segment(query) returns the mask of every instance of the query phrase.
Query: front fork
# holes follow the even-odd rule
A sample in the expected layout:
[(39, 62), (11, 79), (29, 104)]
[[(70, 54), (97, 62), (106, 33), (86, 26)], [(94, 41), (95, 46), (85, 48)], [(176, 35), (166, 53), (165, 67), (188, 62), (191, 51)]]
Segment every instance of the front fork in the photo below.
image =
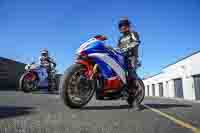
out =
[(94, 90), (95, 88), (96, 92), (96, 98), (98, 99), (102, 98), (101, 97), (102, 85), (103, 87), (101, 80), (100, 82), (101, 78), (99, 74), (98, 76), (97, 74), (98, 69), (97, 71), (98, 67), (98, 66), (96, 63), (93, 68), (92, 73), (90, 76), (90, 80), (92, 81), (92, 86)]

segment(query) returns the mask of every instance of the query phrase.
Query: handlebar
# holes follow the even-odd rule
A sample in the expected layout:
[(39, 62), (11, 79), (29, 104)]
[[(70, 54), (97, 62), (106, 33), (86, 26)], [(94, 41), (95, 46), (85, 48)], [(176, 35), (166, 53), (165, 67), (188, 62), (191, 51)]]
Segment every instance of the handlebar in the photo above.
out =
[(130, 47), (126, 48), (114, 48), (114, 50), (119, 51), (122, 53), (126, 53), (132, 49), (134, 47)]

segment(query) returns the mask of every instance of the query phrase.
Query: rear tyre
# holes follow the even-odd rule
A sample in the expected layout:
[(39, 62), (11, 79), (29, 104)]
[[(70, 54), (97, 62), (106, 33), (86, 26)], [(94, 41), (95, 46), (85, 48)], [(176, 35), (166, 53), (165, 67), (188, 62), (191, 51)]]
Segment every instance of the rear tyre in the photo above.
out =
[(133, 107), (134, 97), (133, 96), (129, 96), (127, 100), (127, 102), (129, 106), (129, 107)]
[(137, 79), (136, 82), (136, 86), (138, 87), (137, 90), (136, 95), (130, 96), (128, 97), (127, 102), (131, 107), (133, 106), (133, 102), (136, 100), (137, 105), (140, 105), (142, 102), (144, 98), (145, 94), (145, 87), (143, 81), (141, 79)]
[[(87, 104), (91, 99), (92, 98), (94, 93), (94, 89), (91, 84), (87, 79), (81, 77), (84, 77), (83, 72), (85, 68), (83, 65), (79, 64), (74, 64), (69, 68), (67, 69), (62, 78), (59, 86), (60, 90), (60, 94), (63, 101), (64, 101), (65, 105), (69, 106), (71, 108), (80, 108)], [(78, 93), (81, 93), (85, 91), (88, 91), (86, 95), (85, 93), (82, 100), (82, 96), (78, 97), (77, 94), (80, 95), (82, 95)], [(79, 100), (78, 102), (74, 99), (77, 98), (79, 98)]]
[(140, 79), (138, 79), (136, 83), (138, 87), (138, 91), (136, 95), (136, 100), (138, 104), (141, 104), (144, 99), (145, 95), (145, 87), (143, 81)]
[(57, 83), (55, 79), (53, 79), (50, 81), (49, 81), (48, 85), (49, 84), (48, 88), (48, 92), (52, 93), (58, 89), (56, 89), (57, 87)]

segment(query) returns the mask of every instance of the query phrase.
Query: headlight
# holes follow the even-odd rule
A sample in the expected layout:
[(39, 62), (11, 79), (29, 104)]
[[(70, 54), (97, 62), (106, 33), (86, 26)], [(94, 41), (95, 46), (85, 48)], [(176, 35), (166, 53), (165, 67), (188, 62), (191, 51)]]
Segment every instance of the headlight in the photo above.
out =
[(30, 66), (31, 65), (26, 65), (25, 68), (25, 70), (28, 70)]

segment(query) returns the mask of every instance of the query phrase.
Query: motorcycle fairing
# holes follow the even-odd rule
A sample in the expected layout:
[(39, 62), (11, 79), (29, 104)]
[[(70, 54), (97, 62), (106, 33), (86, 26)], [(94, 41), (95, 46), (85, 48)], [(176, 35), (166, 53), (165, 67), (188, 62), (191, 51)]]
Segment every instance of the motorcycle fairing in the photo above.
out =
[(35, 69), (31, 69), (32, 72), (36, 74), (38, 75), (36, 76), (40, 79), (39, 80), (38, 86), (43, 87), (47, 87), (48, 85), (48, 78), (47, 80), (48, 74), (46, 68), (42, 67), (39, 65), (36, 67), (33, 68)]
[(33, 81), (37, 79), (37, 75), (33, 72), (31, 72), (27, 73), (24, 77), (24, 79), (31, 81)]
[(40, 80), (45, 80), (48, 76), (48, 74), (46, 68), (42, 67), (37, 68), (39, 69), (35, 69), (35, 73), (36, 71)]
[[(94, 53), (90, 54), (87, 56), (97, 58), (104, 62), (105, 63), (98, 64), (102, 70), (106, 70), (106, 72), (102, 71), (105, 72), (102, 74), (106, 77), (104, 78), (107, 78), (115, 76), (113, 72), (114, 71), (120, 78), (123, 82), (125, 85), (126, 83), (126, 74), (124, 69), (112, 58), (107, 54), (105, 53)], [(102, 65), (103, 64), (105, 65)]]
[(80, 52), (84, 52), (84, 54), (88, 55), (94, 53), (106, 53), (117, 62), (121, 66), (126, 69), (127, 67), (127, 66), (124, 61), (124, 57), (122, 53), (115, 51), (114, 50), (107, 47), (105, 45), (103, 41), (96, 40), (96, 41), (91, 42), (90, 46), (89, 43), (85, 49), (81, 49), (83, 50)]
[(100, 68), (104, 77), (104, 79), (107, 79), (114, 76), (118, 75), (124, 84), (126, 84), (126, 66), (128, 66), (124, 63), (124, 59), (122, 55), (122, 54), (113, 51), (106, 47), (105, 46), (103, 42), (94, 38), (95, 39), (91, 39), (85, 43), (79, 48), (77, 53), (81, 55), (87, 55), (94, 63), (98, 64), (98, 65)]

